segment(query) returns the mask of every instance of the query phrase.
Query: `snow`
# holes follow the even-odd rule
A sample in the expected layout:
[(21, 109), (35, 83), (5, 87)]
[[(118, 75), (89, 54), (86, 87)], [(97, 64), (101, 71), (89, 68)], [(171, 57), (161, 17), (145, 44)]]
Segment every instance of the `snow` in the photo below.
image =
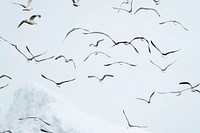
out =
[[(3, 131), (10, 130), (15, 133), (23, 133), (27, 132), (31, 133), (42, 132), (39, 130), (43, 129), (51, 132), (60, 133), (150, 133), (145, 129), (129, 128), (125, 125), (121, 126), (106, 122), (106, 121), (96, 116), (91, 115), (84, 112), (74, 104), (68, 101), (58, 93), (54, 90), (35, 83), (31, 83), (22, 88), (16, 90), (14, 94), (13, 102), (9, 110), (8, 110), (5, 118), (0, 120), (0, 132)], [(52, 125), (49, 126), (40, 120), (29, 119), (19, 120), (19, 118), (25, 118), (28, 117), (37, 117)], [(1, 109), (0, 112), (1, 115)]]

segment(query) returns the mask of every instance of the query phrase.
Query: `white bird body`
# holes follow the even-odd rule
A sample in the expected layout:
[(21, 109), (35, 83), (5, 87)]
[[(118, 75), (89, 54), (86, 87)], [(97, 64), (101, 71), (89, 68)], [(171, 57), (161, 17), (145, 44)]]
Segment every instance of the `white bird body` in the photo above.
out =
[(37, 17), (41, 18), (41, 15), (33, 15), (28, 19), (24, 20), (18, 25), (18, 29), (23, 23), (26, 23), (30, 25), (33, 25), (38, 24), (34, 21), (35, 17)]

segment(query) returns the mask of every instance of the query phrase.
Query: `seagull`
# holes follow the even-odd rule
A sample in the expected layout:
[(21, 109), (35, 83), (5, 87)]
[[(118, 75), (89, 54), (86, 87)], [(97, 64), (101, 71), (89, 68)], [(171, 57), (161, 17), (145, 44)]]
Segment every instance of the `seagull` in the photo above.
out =
[(30, 116), (32, 117), (21, 118), (17, 119), (20, 120), (33, 119), (36, 121), (38, 121), (38, 120), (49, 126), (50, 126), (52, 125), (48, 123), (42, 119), (37, 117), (34, 117)]
[(123, 109), (123, 113), (127, 121), (129, 127), (144, 128), (147, 128), (147, 126), (139, 126), (130, 124), (130, 123), (126, 115), (124, 110)]
[(28, 60), (32, 59), (30, 60), (34, 59), (36, 62), (40, 62), (48, 60), (54, 58), (54, 56), (50, 56), (50, 57), (42, 59), (36, 59), (36, 57), (38, 57), (46, 53), (47, 52), (40, 54), (39, 54), (35, 56), (34, 56), (28, 47), (27, 45), (26, 47), (27, 51), (31, 54), (32, 58), (27, 58), (27, 60)]
[(158, 50), (161, 54), (163, 57), (173, 53), (175, 53), (179, 51), (180, 51), (180, 49), (176, 50), (174, 50), (164, 53), (159, 49), (158, 48), (153, 42), (151, 39), (151, 42), (152, 46)]
[(74, 63), (73, 59), (66, 59), (66, 57), (62, 55), (60, 55), (56, 57), (55, 60), (59, 59), (60, 58), (64, 58), (65, 62), (67, 63), (71, 61), (72, 63), (73, 61), (74, 68), (76, 68), (75, 61)]
[(139, 52), (138, 51), (134, 46), (134, 45), (127, 41), (119, 41), (117, 42), (113, 39), (107, 34), (103, 32), (88, 32), (86, 33), (82, 33), (86, 35), (93, 34), (98, 34), (103, 35), (109, 38), (114, 44), (112, 47), (113, 47), (120, 44), (129, 45), (131, 45), (138, 54)]
[(68, 32), (63, 40), (64, 42), (65, 40), (69, 35), (70, 34), (75, 31), (78, 30), (82, 30), (86, 32), (89, 32), (89, 30), (83, 28), (77, 27), (79, 28), (74, 28)]
[(60, 82), (55, 82), (54, 80), (50, 79), (43, 75), (41, 75), (42, 77), (56, 84), (56, 86), (60, 88), (60, 85), (64, 83), (70, 82), (75, 80), (75, 78), (68, 80)]
[(102, 54), (110, 58), (112, 58), (110, 56), (103, 52), (99, 51), (96, 51), (91, 53), (84, 59), (84, 63), (91, 55), (95, 54), (94, 55)]
[(23, 20), (22, 21), (18, 26), (18, 28), (24, 23), (26, 23), (30, 25), (33, 25), (38, 24), (33, 20), (37, 17), (41, 18), (41, 15), (32, 15), (29, 19)]
[(32, 0), (28, 0), (26, 7), (25, 5), (13, 2), (13, 4), (21, 6), (23, 8), (22, 11), (30, 11), (34, 8), (29, 8), (29, 7), (31, 4)]
[(151, 63), (156, 66), (164, 73), (167, 69), (169, 67), (177, 61), (175, 61), (173, 62), (168, 65), (164, 68), (162, 68), (156, 64), (152, 61), (150, 60)]
[(132, 39), (129, 43), (131, 43), (135, 40), (139, 40), (138, 39), (142, 41), (146, 40), (144, 41), (146, 41), (148, 45), (148, 50), (150, 54), (151, 52), (150, 45), (148, 40), (146, 38), (142, 37), (136, 37)]
[(160, 25), (168, 23), (172, 23), (176, 25), (177, 24), (179, 24), (184, 30), (189, 31), (186, 27), (185, 27), (179, 22), (175, 20), (169, 20), (167, 21), (161, 22), (159, 23)]
[(80, 6), (79, 0), (74, 1), (76, 0), (72, 0), (73, 4), (73, 6), (77, 7)]
[(175, 94), (177, 95), (175, 96), (180, 96), (181, 95), (183, 91), (186, 91), (184, 90), (180, 91), (176, 91), (164, 92), (156, 92), (159, 94), (172, 94), (170, 93)]
[(40, 129), (40, 131), (47, 133), (54, 133), (52, 131), (48, 131), (44, 129)]
[(110, 66), (116, 64), (120, 64), (120, 65), (124, 64), (135, 67), (136, 66), (138, 65), (128, 63), (123, 61), (119, 61), (117, 62), (110, 63), (108, 64), (104, 64), (104, 66)]
[(127, 1), (122, 2), (119, 8), (115, 7), (112, 8), (118, 10), (118, 14), (120, 10), (127, 11), (125, 12), (132, 13), (132, 10), (133, 0), (131, 0), (130, 6), (130, 10), (125, 9), (121, 8), (123, 4), (129, 4), (129, 0), (125, 0)]
[(13, 79), (9, 76), (7, 75), (2, 75), (1, 74), (0, 79), (5, 77), (11, 80)]
[(142, 100), (148, 103), (149, 104), (150, 104), (152, 96), (156, 93), (154, 91), (150, 96), (148, 100), (141, 98), (137, 98), (138, 100)]
[(9, 83), (3, 86), (0, 86), (0, 89), (2, 89), (8, 86), (9, 84)]
[(160, 18), (160, 14), (153, 8), (149, 8), (141, 7), (137, 9), (134, 14), (136, 14), (138, 11), (143, 10), (150, 10), (154, 11)]
[(92, 44), (88, 45), (91, 46), (98, 47), (99, 43), (105, 40), (103, 39), (101, 39), (97, 41), (96, 44)]
[(113, 75), (109, 74), (105, 74), (105, 76), (104, 74), (102, 78), (98, 78), (97, 76), (88, 76), (88, 78), (94, 78), (98, 79), (100, 83), (107, 77), (115, 77)]

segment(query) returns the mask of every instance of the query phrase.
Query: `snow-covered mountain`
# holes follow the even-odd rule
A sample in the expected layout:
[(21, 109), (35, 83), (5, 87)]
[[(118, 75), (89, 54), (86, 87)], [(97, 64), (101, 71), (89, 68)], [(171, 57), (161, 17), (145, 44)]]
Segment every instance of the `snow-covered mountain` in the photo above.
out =
[[(144, 129), (130, 128), (128, 130), (126, 126), (112, 125), (114, 124), (109, 123), (102, 119), (83, 112), (76, 106), (72, 103), (68, 101), (54, 90), (45, 87), (41, 85), (35, 84), (29, 84), (22, 88), (16, 90), (14, 94), (13, 102), (6, 116), (6, 119), (0, 123), (5, 123), (0, 126), (0, 132), (3, 131), (10, 130), (14, 133), (35, 133), (42, 132), (41, 129), (43, 129), (46, 131), (57, 133), (150, 133)], [(37, 119), (30, 118), (24, 119), (28, 117), (37, 117)]]

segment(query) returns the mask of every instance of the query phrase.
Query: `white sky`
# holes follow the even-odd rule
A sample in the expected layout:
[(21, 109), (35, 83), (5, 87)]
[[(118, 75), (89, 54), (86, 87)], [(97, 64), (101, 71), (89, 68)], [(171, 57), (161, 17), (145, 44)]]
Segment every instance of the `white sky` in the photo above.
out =
[[(73, 68), (72, 64), (66, 64), (61, 60), (51, 60), (39, 63), (27, 63), (26, 59), (13, 48), (4, 42), (0, 42), (0, 75), (5, 74), (10, 76), (14, 79), (11, 81), (4, 79), (0, 79), (0, 85), (10, 82), (9, 86), (4, 89), (0, 90), (0, 108), (8, 107), (12, 100), (12, 95), (16, 88), (23, 87), (26, 83), (35, 82), (43, 84), (49, 88), (56, 89), (69, 100), (73, 102), (86, 112), (96, 115), (110, 122), (121, 125), (127, 125), (122, 112), (124, 108), (131, 122), (140, 125), (147, 125), (149, 130), (154, 133), (163, 133), (176, 132), (187, 133), (189, 132), (196, 133), (200, 132), (198, 125), (200, 121), (198, 114), (200, 110), (199, 102), (200, 98), (199, 94), (188, 92), (179, 97), (172, 94), (164, 95), (160, 95), (156, 93), (149, 105), (141, 101), (136, 100), (137, 97), (148, 98), (153, 91), (175, 91), (183, 89), (188, 86), (182, 86), (177, 83), (184, 81), (188, 81), (195, 85), (199, 83), (200, 65), (198, 58), (200, 56), (199, 49), (200, 38), (198, 36), (200, 33), (198, 26), (200, 20), (198, 2), (194, 0), (161, 1), (160, 5), (156, 5), (150, 0), (135, 0), (133, 6), (134, 11), (141, 7), (151, 7), (156, 9), (161, 14), (160, 19), (154, 12), (148, 11), (140, 11), (135, 16), (122, 11), (118, 14), (112, 7), (118, 7), (122, 1), (116, 0), (81, 1), (79, 8), (72, 7), (72, 0), (59, 0), (55, 1), (41, 0), (32, 2), (33, 11), (29, 12), (22, 12), (19, 6), (12, 4), (13, 1), (7, 0), (0, 3), (0, 14), (1, 18), (0, 27), (0, 35), (11, 42), (17, 44), (22, 51), (26, 52), (25, 48), (26, 44), (35, 54), (47, 51), (47, 56), (64, 54), (68, 58), (73, 58), (77, 66), (77, 70)], [(94, 43), (99, 39), (105, 38), (104, 36), (96, 35), (83, 35), (81, 30), (73, 33), (63, 42), (66, 33), (74, 27), (80, 27), (88, 29), (92, 31), (101, 31), (108, 34), (117, 41), (124, 40), (130, 40), (137, 36), (143, 36), (148, 39), (153, 41), (163, 52), (167, 51), (181, 49), (177, 54), (170, 55), (166, 58), (162, 58), (157, 50), (153, 49), (151, 54), (147, 53), (147, 48), (144, 42), (137, 41), (134, 43), (140, 53), (136, 54), (130, 47), (122, 46), (111, 48), (112, 42), (107, 38), (102, 42), (98, 48), (89, 47), (89, 43)], [(76, 81), (66, 84), (58, 88), (52, 83), (42, 78), (41, 73), (58, 81), (76, 78)], [(40, 14), (42, 18), (36, 18), (37, 25), (32, 26), (25, 24), (17, 29), (18, 24), (24, 19), (28, 18), (34, 14)], [(139, 65), (134, 68), (127, 66), (123, 66), (117, 65), (109, 67), (104, 67), (104, 63), (109, 63), (121, 60)], [(106, 73), (113, 74), (115, 78), (110, 78), (101, 83), (93, 79), (88, 79), (87, 75), (96, 75), (100, 77)], [(111, 59), (101, 56), (94, 56), (83, 62), (86, 56), (96, 50), (105, 52), (112, 57)], [(165, 25), (160, 25), (157, 23), (172, 19), (180, 22), (189, 29), (188, 33), (179, 26), (169, 23)], [(178, 61), (174, 64), (164, 73), (150, 63), (150, 59), (157, 63), (161, 66), (165, 66), (176, 60)], [(14, 2), (26, 4), (27, 0), (18, 0)]]

